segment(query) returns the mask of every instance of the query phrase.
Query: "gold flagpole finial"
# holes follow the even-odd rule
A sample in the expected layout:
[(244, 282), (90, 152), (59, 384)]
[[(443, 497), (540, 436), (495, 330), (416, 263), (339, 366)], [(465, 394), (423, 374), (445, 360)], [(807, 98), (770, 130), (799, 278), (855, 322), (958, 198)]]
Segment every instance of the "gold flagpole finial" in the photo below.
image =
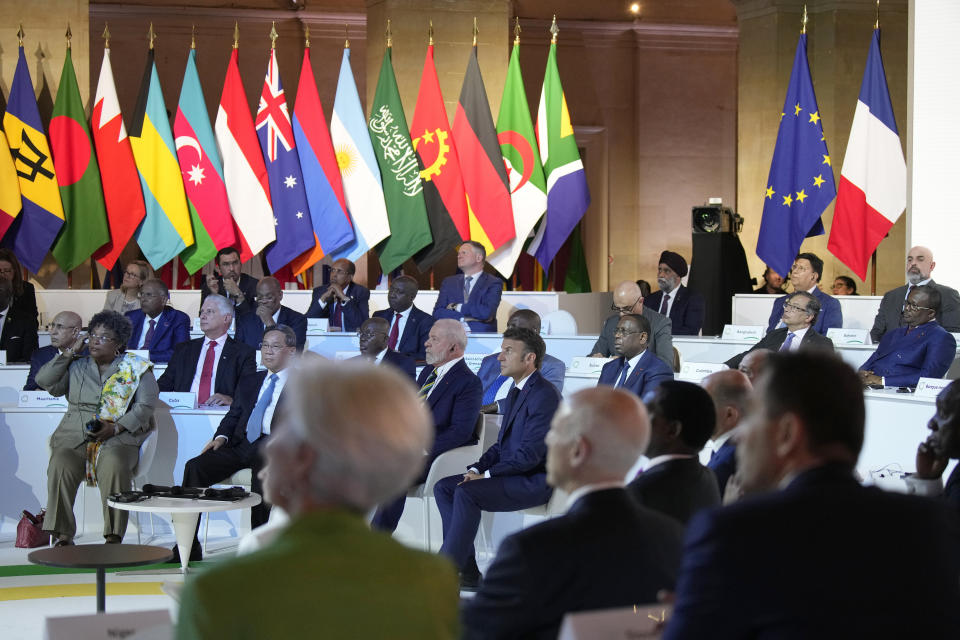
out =
[(478, 27), (476, 15), (473, 20), (473, 37), (472, 44), (475, 48), (477, 46), (478, 34)]
[(270, 33), (271, 45), (271, 49), (275, 49), (276, 39), (277, 41), (278, 35), (275, 26), (275, 22), (273, 20)]
[(70, 26), (68, 21), (67, 29), (65, 35), (66, 41), (66, 45), (67, 49), (70, 49), (71, 47), (72, 34)]
[(551, 38), (551, 44), (556, 44), (557, 40), (557, 37), (559, 33), (559, 29), (557, 25), (556, 16), (554, 13), (552, 20), (552, 23), (550, 28)]
[(105, 27), (102, 36), (104, 39), (104, 48), (109, 50), (110, 31), (109, 33), (108, 23), (105, 23)]
[(880, 0), (876, 0), (876, 14), (875, 25), (875, 29), (879, 29), (879, 18)]
[(17, 34), (18, 42), (18, 46), (21, 47), (23, 46), (23, 40), (24, 34), (22, 26), (20, 23)]
[(515, 35), (514, 42), (515, 46), (520, 44), (520, 37), (521, 29), (518, 16), (515, 16), (514, 35)]
[(191, 42), (190, 46), (191, 50), (196, 50), (196, 24), (194, 23), (191, 27)]
[(149, 49), (152, 50), (154, 49), (154, 44), (156, 37), (156, 33), (153, 26), (153, 24), (151, 21), (148, 33), (149, 45)]
[(801, 31), (801, 35), (806, 34), (806, 28), (808, 19), (807, 7), (805, 3), (803, 6), (803, 10), (801, 24), (802, 22)]
[(385, 35), (386, 39), (386, 44), (387, 48), (392, 48), (392, 36), (391, 21), (388, 17), (387, 22)]
[(239, 45), (239, 30), (238, 23), (239, 22), (235, 21), (233, 46), (233, 49), (238, 49)]
[(345, 42), (344, 46), (345, 50), (350, 48), (349, 33), (349, 24), (345, 24)]
[(305, 46), (306, 48), (310, 48), (310, 36), (309, 25), (305, 24), (304, 27), (304, 32)]
[(432, 19), (429, 20), (428, 35), (428, 45), (433, 47), (434, 43), (434, 31), (433, 26)]

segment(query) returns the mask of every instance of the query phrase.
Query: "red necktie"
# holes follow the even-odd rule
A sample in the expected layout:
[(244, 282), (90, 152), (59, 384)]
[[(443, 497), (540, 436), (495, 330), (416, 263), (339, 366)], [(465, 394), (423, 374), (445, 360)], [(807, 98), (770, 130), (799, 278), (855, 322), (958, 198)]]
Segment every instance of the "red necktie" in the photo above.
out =
[(388, 348), (392, 350), (396, 349), (399, 336), (399, 324), (401, 317), (401, 313), (395, 311), (395, 319), (388, 338)]
[(217, 346), (217, 341), (211, 341), (208, 345), (203, 365), (198, 392), (198, 404), (204, 404), (212, 394), (213, 371), (215, 359), (215, 350)]
[(331, 324), (336, 327), (343, 329), (342, 318), (342, 308), (338, 300), (334, 300), (333, 307), (331, 317), (332, 322)]
[(156, 323), (155, 319), (149, 319), (149, 326), (143, 341), (141, 348), (148, 349), (151, 343), (154, 334)]

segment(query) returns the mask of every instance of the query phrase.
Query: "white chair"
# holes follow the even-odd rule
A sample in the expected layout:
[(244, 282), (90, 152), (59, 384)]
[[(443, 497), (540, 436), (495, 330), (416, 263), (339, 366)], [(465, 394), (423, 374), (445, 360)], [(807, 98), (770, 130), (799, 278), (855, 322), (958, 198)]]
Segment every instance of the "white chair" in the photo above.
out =
[(577, 323), (575, 318), (570, 312), (563, 310), (557, 310), (544, 315), (542, 319), (542, 333), (549, 335), (577, 335)]
[(546, 504), (537, 506), (522, 510), (522, 514), (549, 518), (560, 514), (564, 512), (569, 494), (559, 489), (554, 489), (553, 493)]

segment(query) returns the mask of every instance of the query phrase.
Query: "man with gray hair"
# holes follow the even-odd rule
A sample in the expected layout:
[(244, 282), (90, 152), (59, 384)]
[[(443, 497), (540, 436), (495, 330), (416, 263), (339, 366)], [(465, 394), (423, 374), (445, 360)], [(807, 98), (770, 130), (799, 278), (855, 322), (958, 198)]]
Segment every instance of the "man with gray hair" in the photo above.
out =
[(300, 638), (306, 629), (321, 628), (328, 637), (446, 639), (456, 637), (458, 597), (455, 572), (445, 559), (408, 548), (367, 528), (363, 514), (411, 483), (420, 471), (424, 451), (431, 447), (430, 418), (410, 381), (391, 369), (357, 361), (332, 363), (315, 360), (304, 361), (288, 382), (285, 415), (266, 447), (267, 472), (263, 479), (266, 499), (284, 509), (292, 517), (289, 525), (269, 546), (255, 553), (225, 561), (188, 580), (182, 595), (177, 639)]
[(39, 390), (40, 388), (35, 379), (36, 372), (44, 365), (70, 346), (75, 340), (82, 327), (82, 319), (77, 313), (70, 311), (60, 311), (48, 326), (51, 344), (37, 349), (32, 353), (27, 381), (22, 389), (27, 390)]
[(650, 439), (650, 422), (642, 402), (632, 393), (610, 387), (599, 387), (577, 391), (559, 406), (545, 439), (547, 447), (547, 483), (570, 494), (567, 513), (505, 538), (474, 599), (464, 602), (463, 619), (467, 638), (556, 638), (563, 616), (570, 612), (628, 606), (637, 603), (655, 602), (659, 590), (673, 588), (680, 562), (682, 527), (670, 518), (634, 502), (623, 488), (625, 475), (645, 451)]

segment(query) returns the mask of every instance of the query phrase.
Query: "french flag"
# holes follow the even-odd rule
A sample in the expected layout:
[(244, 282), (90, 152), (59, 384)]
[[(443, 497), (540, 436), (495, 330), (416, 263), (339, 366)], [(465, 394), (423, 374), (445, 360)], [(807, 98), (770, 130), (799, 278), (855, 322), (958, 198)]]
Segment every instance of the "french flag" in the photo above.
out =
[(879, 29), (874, 31), (842, 168), (828, 249), (862, 279), (866, 279), (867, 266), (871, 255), (904, 210), (906, 203), (906, 167), (886, 81), (879, 43)]

